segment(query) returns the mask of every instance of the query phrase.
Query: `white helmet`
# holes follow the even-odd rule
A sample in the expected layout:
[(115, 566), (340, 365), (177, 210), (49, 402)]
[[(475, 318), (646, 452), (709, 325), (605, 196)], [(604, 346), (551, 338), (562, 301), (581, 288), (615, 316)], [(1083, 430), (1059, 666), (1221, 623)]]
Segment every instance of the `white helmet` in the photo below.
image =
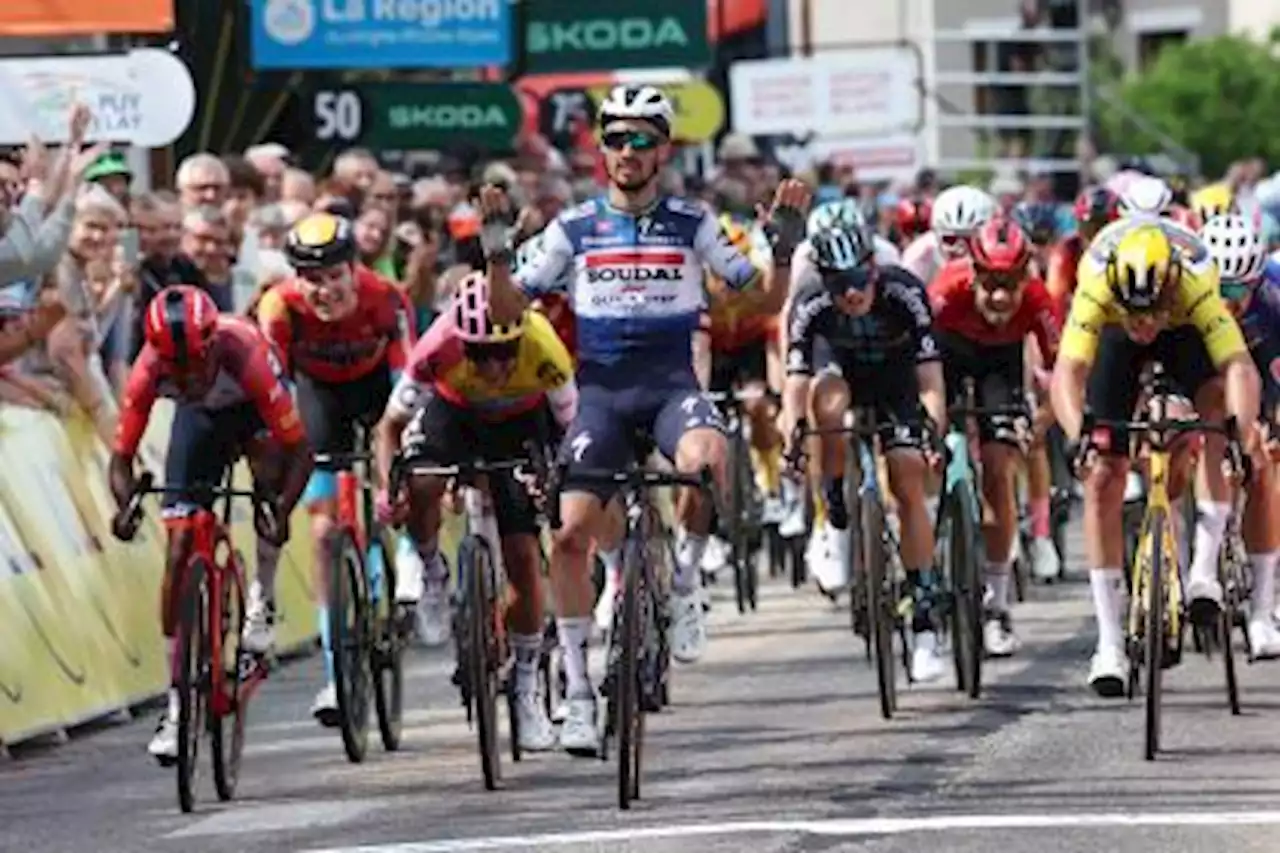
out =
[(598, 110), (598, 120), (601, 127), (613, 120), (626, 119), (638, 119), (651, 122), (669, 137), (674, 111), (666, 95), (658, 88), (650, 85), (633, 86), (619, 85), (612, 88)]
[(931, 229), (941, 235), (967, 236), (972, 234), (995, 215), (997, 208), (995, 200), (987, 193), (971, 186), (963, 185), (949, 188), (940, 193), (934, 201), (931, 218)]
[(1268, 258), (1267, 246), (1261, 235), (1248, 219), (1237, 215), (1221, 215), (1212, 218), (1204, 226), (1201, 232), (1201, 238), (1216, 262), (1221, 279), (1238, 282), (1251, 282), (1257, 279), (1262, 273)]
[(1118, 200), (1122, 217), (1145, 216), (1158, 216), (1164, 213), (1173, 202), (1173, 193), (1166, 182), (1156, 177), (1144, 176), (1133, 179), (1126, 187)]

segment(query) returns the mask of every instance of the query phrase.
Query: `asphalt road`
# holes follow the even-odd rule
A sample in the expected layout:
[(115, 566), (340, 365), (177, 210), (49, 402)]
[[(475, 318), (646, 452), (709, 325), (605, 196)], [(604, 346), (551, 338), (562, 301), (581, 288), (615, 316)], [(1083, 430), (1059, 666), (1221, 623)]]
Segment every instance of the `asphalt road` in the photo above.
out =
[(173, 773), (156, 768), (144, 751), (152, 719), (101, 727), (55, 747), (19, 750), (0, 764), (0, 851), (59, 853), (66, 851), (345, 851), (443, 853), (466, 851), (762, 851), (1023, 851), (1277, 851), (1280, 828), (1280, 663), (1241, 667), (1245, 714), (1233, 719), (1226, 710), (1220, 664), (1194, 658), (1169, 674), (1165, 726), (1166, 753), (1155, 764), (1142, 761), (1142, 705), (1096, 699), (1083, 686), (1092, 639), (1085, 583), (1036, 588), (1016, 613), (1024, 647), (1017, 658), (988, 665), (988, 691), (974, 703), (945, 686), (904, 690), (897, 719), (879, 718), (873, 675), (847, 631), (847, 618), (810, 592), (769, 585), (756, 615), (740, 619), (719, 589), (710, 650), (703, 662), (675, 673), (672, 709), (650, 720), (644, 800), (626, 815), (615, 808), (615, 765), (546, 753), (506, 767), (507, 788), (490, 794), (483, 789), (472, 736), (447, 678), (452, 666), (441, 653), (416, 653), (410, 664), (405, 747), (394, 755), (373, 747), (364, 765), (347, 764), (336, 731), (319, 729), (306, 714), (320, 671), (314, 658), (275, 671), (255, 702), (239, 801), (218, 805), (206, 772), (196, 813), (185, 817), (177, 809)]

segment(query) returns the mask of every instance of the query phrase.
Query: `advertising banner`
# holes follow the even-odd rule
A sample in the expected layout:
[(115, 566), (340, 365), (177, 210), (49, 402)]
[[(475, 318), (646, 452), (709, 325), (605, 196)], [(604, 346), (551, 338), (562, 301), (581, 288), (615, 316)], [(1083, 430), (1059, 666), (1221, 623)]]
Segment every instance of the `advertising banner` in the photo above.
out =
[(703, 0), (615, 0), (606, 4), (593, 0), (536, 0), (527, 6), (526, 53), (526, 73), (665, 67), (697, 68), (710, 65), (711, 57), (708, 43), (707, 6)]
[(509, 150), (522, 125), (524, 109), (514, 91), (505, 84), (473, 83), (385, 83), (318, 90), (312, 100), (315, 138), (320, 141), (355, 144), (379, 150), (411, 150), (440, 148), (453, 144), (468, 144), (494, 150)]
[(251, 49), (253, 66), (258, 69), (465, 68), (508, 64), (512, 49), (512, 2), (505, 0), (295, 0), (251, 0)]
[(99, 0), (5, 0), (0, 5), (0, 36), (21, 38), (129, 33), (166, 33), (174, 28), (174, 0), (126, 0), (122, 2), (105, 2)]
[(909, 48), (855, 48), (808, 57), (737, 61), (731, 66), (729, 75), (732, 124), (735, 131), (752, 135), (800, 135), (817, 134), (830, 137), (878, 134), (917, 129), (922, 120), (922, 98), (918, 84), (920, 69), (918, 53)]
[(94, 117), (88, 135), (91, 140), (127, 143), (143, 147), (162, 147), (176, 141), (187, 128), (194, 114), (196, 99), (194, 82), (184, 62), (166, 50), (144, 47), (119, 55), (9, 58), (0, 60), (0, 145), (24, 144), (33, 134), (47, 142), (65, 142), (72, 101), (87, 103)]

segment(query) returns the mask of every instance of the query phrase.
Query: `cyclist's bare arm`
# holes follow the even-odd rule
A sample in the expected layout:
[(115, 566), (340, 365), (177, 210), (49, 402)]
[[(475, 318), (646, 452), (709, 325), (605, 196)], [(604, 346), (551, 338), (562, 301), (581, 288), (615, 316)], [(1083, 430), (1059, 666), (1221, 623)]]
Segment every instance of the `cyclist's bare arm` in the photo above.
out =
[(1088, 377), (1091, 367), (1090, 363), (1076, 359), (1059, 356), (1055, 364), (1050, 385), (1050, 401), (1055, 418), (1069, 440), (1079, 440), (1082, 427), (1086, 388)]

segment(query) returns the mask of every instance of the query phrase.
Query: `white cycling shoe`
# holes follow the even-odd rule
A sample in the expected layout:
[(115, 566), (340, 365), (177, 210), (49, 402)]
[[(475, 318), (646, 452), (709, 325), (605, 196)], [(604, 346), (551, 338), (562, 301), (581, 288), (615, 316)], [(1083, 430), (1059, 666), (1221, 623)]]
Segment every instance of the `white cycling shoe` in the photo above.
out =
[(849, 530), (837, 530), (824, 520), (821, 528), (820, 541), (821, 552), (814, 554), (814, 558), (811, 562), (811, 568), (820, 590), (827, 595), (835, 596), (846, 590), (850, 582), (849, 572), (850, 566), (849, 556), (851, 535)]
[(936, 633), (930, 631), (915, 633), (911, 661), (911, 681), (922, 683), (929, 683), (941, 679), (947, 671), (947, 663), (939, 651)]
[(550, 750), (555, 746), (557, 739), (552, 722), (548, 717), (538, 693), (516, 694), (514, 708), (517, 726), (519, 748), (524, 751), (537, 752)]
[(1256, 659), (1267, 660), (1280, 657), (1280, 632), (1265, 615), (1260, 618), (1250, 620), (1247, 628), (1250, 651)]
[(1061, 565), (1060, 558), (1050, 538), (1032, 538), (1027, 556), (1032, 577), (1041, 581), (1052, 581), (1057, 579), (1060, 573)]
[(612, 570), (606, 569), (604, 573), (604, 583), (593, 613), (593, 619), (596, 629), (602, 634), (609, 631), (612, 626), (616, 603), (621, 587), (620, 570)]
[(1092, 657), (1089, 676), (1089, 685), (1099, 697), (1114, 698), (1124, 695), (1127, 672), (1127, 660), (1123, 649), (1118, 646), (1100, 646)]
[(722, 570), (728, 566), (731, 549), (728, 543), (718, 536), (710, 535), (704, 549), (700, 568), (703, 573), (713, 579)]
[(801, 487), (789, 478), (784, 477), (782, 481), (780, 505), (781, 517), (779, 523), (779, 534), (784, 538), (792, 538), (803, 535), (807, 525), (805, 509), (805, 504)]
[(332, 681), (320, 689), (313, 701), (311, 708), (311, 715), (323, 726), (329, 728), (338, 726), (340, 722), (336, 690), (336, 685)]
[(697, 661), (704, 654), (707, 642), (706, 616), (702, 606), (701, 591), (696, 588), (687, 592), (672, 589), (669, 601), (670, 612), (669, 643), (672, 657), (682, 663), (691, 663)]
[(275, 646), (275, 635), (274, 631), (275, 611), (274, 603), (266, 600), (259, 584), (255, 581), (250, 588), (246, 609), (246, 615), (241, 641), (243, 648), (251, 653), (264, 654), (270, 651)]
[(163, 766), (169, 766), (177, 759), (178, 749), (178, 721), (167, 712), (162, 714), (154, 734), (147, 747), (148, 753)]
[(566, 699), (566, 715), (560, 731), (559, 742), (563, 750), (577, 757), (597, 757), (600, 745), (597, 724), (596, 702), (594, 697)]
[(413, 605), (418, 603), (423, 595), (424, 577), (424, 563), (417, 549), (407, 537), (401, 535), (396, 543), (395, 560), (396, 575), (395, 582), (395, 600), (398, 604)]
[(416, 609), (417, 634), (422, 643), (428, 647), (439, 647), (449, 642), (452, 637), (452, 609), (446, 581), (434, 579), (429, 579), (426, 583), (420, 600)]
[(1005, 615), (990, 615), (986, 618), (983, 628), (984, 646), (987, 656), (994, 658), (1012, 657), (1020, 647), (1020, 641), (1013, 631), (1011, 623)]

